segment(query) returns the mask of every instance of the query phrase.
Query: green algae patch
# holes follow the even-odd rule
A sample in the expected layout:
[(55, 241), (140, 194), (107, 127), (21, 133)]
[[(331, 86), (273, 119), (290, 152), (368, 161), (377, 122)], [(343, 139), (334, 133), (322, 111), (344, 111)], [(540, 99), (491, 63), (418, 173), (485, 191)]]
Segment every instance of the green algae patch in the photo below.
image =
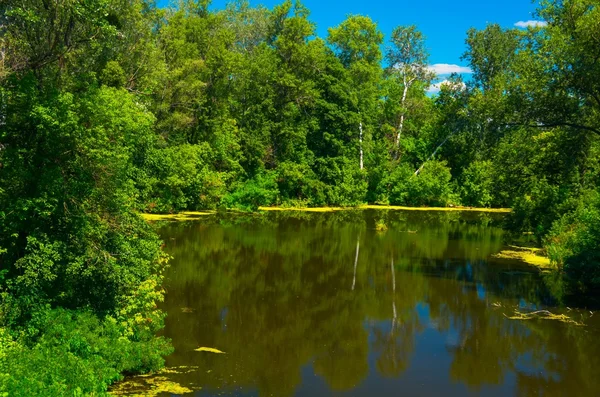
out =
[(215, 348), (205, 347), (200, 347), (196, 349), (194, 349), (194, 351), (199, 352), (208, 352), (218, 354), (224, 354), (226, 353)]
[(147, 221), (183, 221), (194, 220), (199, 219), (206, 216), (215, 214), (215, 211), (188, 211), (175, 214), (156, 214), (142, 213), (141, 216)]
[(308, 207), (259, 207), (259, 211), (269, 211), (273, 212), (278, 211), (290, 211), (313, 212), (318, 212), (322, 213), (327, 212), (333, 212), (351, 209), (356, 209), (356, 207), (312, 207), (314, 208)]
[(116, 384), (109, 390), (109, 395), (116, 396), (146, 396), (153, 397), (165, 393), (181, 395), (185, 394), (192, 393), (201, 389), (201, 387), (187, 386), (185, 387), (174, 381), (168, 377), (173, 375), (184, 374), (197, 371), (196, 367), (187, 367), (183, 366), (181, 367), (165, 368), (153, 374), (142, 375), (134, 376)]
[(496, 254), (492, 255), (492, 258), (514, 260), (518, 260), (537, 267), (543, 270), (555, 269), (549, 258), (543, 255), (543, 250), (539, 248), (512, 246), (508, 246), (508, 248)]
[(463, 212), (467, 211), (474, 212), (499, 213), (509, 213), (513, 211), (508, 208), (486, 208), (464, 207), (416, 207), (400, 206), (378, 205), (359, 205), (361, 206), (349, 207), (316, 207), (312, 208), (308, 207), (259, 207), (259, 210), (264, 211), (291, 211), (314, 212), (331, 212), (347, 210), (366, 209), (393, 210), (416, 211), (448, 211)]
[(579, 322), (564, 314), (554, 314), (547, 310), (543, 310), (531, 312), (526, 312), (526, 313), (515, 310), (514, 314), (510, 316), (504, 315), (507, 318), (511, 320), (552, 320), (578, 326), (583, 326), (586, 324)]
[(397, 210), (412, 211), (444, 211), (449, 212), (453, 211), (458, 212), (475, 212), (498, 213), (509, 213), (513, 211), (508, 208), (488, 208), (466, 207), (416, 207), (400, 206), (378, 205), (364, 205), (357, 208), (372, 209)]

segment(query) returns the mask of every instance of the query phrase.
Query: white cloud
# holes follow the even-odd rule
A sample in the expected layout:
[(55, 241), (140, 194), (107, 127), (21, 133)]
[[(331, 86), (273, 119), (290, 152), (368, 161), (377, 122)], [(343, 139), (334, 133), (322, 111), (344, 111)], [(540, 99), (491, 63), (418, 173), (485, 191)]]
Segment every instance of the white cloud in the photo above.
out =
[[(447, 80), (443, 80), (441, 81), (433, 84), (428, 88), (427, 93), (432, 94), (436, 94), (440, 92), (441, 91), (441, 87), (444, 85), (453, 84), (449, 81)], [(459, 83), (463, 88), (467, 86), (463, 83)]]
[(543, 21), (530, 20), (526, 21), (519, 21), (514, 24), (514, 26), (521, 28), (536, 27), (543, 27), (547, 26), (547, 22)]
[(437, 83), (431, 84), (427, 91), (428, 93), (433, 94), (439, 93), (443, 84), (448, 84), (448, 80), (444, 80)]
[(471, 74), (472, 70), (468, 67), (461, 66), (453, 64), (434, 64), (428, 66), (429, 70), (433, 72), (437, 75), (449, 75), (453, 73), (466, 74)]

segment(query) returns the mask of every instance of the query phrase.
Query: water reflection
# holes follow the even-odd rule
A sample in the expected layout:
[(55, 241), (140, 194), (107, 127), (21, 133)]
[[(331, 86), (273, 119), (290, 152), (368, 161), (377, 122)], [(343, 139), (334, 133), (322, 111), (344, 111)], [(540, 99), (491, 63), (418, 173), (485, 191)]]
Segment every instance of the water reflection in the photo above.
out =
[[(490, 255), (501, 250), (504, 234), (490, 215), (433, 214), (392, 211), (352, 211), (324, 214), (285, 213), (248, 217), (215, 218), (192, 224), (171, 224), (160, 230), (173, 260), (167, 275), (167, 318), (165, 334), (174, 340), (175, 353), (167, 359), (167, 366), (197, 366), (197, 372), (172, 376), (183, 385), (202, 385), (199, 395), (259, 395), (263, 396), (320, 395), (462, 395), (483, 392), (487, 395), (598, 395), (600, 382), (594, 371), (600, 364), (599, 327), (593, 316), (584, 328), (546, 321), (523, 322), (506, 319), (516, 307), (538, 308), (554, 303), (539, 275), (517, 263), (490, 261)], [(212, 355), (192, 351), (202, 345), (226, 351), (227, 355)], [(385, 222), (387, 232), (377, 232), (375, 224)]]

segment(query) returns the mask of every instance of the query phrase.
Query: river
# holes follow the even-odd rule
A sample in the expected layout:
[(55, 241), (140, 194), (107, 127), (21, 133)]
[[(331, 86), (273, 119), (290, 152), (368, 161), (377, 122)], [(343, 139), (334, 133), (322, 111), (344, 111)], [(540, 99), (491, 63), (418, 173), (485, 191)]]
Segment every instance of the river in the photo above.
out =
[[(176, 352), (166, 359), (168, 370), (162, 376), (195, 396), (458, 396), (476, 395), (497, 396), (597, 396), (600, 392), (600, 315), (582, 307), (572, 307), (562, 302), (542, 272), (519, 261), (494, 258), (507, 241), (501, 226), (502, 214), (365, 210), (352, 210), (328, 213), (285, 212), (250, 215), (209, 216), (196, 222), (170, 223), (158, 229), (173, 260), (165, 278), (167, 319), (164, 334), (172, 340)], [(546, 309), (555, 314), (564, 314), (572, 321), (511, 319), (517, 310), (522, 313)], [(225, 352), (196, 351), (203, 346)]]

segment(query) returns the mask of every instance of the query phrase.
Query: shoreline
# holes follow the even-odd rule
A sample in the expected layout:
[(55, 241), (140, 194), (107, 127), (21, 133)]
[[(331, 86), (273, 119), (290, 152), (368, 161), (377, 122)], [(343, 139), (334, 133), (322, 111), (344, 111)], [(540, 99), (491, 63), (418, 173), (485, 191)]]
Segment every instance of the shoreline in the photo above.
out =
[[(282, 212), (289, 211), (321, 213), (354, 210), (363, 210), (367, 209), (382, 210), (416, 211), (431, 212), (469, 212), (492, 213), (511, 213), (513, 209), (507, 208), (489, 208), (467, 207), (418, 207), (400, 206), (378, 205), (361, 205), (350, 207), (287, 207), (277, 206), (269, 207), (261, 206), (253, 213), (260, 212)], [(170, 214), (139, 213), (147, 221), (182, 221), (199, 219), (203, 217), (216, 214), (216, 210), (205, 210), (201, 211), (186, 211)], [(227, 212), (240, 212), (234, 209), (228, 209)], [(247, 212), (249, 214), (254, 212)]]
[(418, 207), (400, 206), (378, 205), (358, 205), (360, 206), (348, 207), (283, 207), (279, 206), (271, 207), (259, 207), (259, 211), (293, 211), (316, 212), (330, 212), (348, 210), (357, 210), (366, 209), (387, 210), (419, 211), (462, 212), (504, 213), (511, 213), (513, 209), (507, 208), (489, 208), (467, 207)]

